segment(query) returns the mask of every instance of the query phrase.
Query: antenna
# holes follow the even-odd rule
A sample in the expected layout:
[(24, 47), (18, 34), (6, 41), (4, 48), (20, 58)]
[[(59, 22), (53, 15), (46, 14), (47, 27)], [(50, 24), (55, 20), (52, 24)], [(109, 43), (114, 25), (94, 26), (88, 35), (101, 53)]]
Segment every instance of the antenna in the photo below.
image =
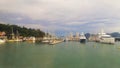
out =
[(103, 27), (101, 30), (101, 34), (105, 33), (104, 32)]

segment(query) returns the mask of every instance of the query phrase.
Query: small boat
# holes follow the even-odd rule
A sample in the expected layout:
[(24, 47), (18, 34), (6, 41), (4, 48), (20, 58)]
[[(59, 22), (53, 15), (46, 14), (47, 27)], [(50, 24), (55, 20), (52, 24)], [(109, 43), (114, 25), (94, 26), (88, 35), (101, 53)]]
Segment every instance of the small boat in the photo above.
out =
[(83, 32), (80, 36), (80, 43), (86, 43), (86, 38)]
[(68, 42), (68, 38), (66, 38), (65, 37), (64, 42)]
[(5, 43), (7, 41), (4, 39), (0, 38), (0, 43)]
[(18, 39), (18, 38), (13, 41), (18, 42), (24, 41), (22, 39)]
[(9, 40), (6, 41), (8, 42), (15, 42), (15, 40), (11, 39)]
[(13, 31), (13, 29), (12, 27), (11, 39), (7, 40), (7, 42), (18, 42), (23, 41), (23, 40), (19, 38), (19, 35), (18, 30), (16, 36)]
[(53, 45), (57, 43), (57, 41), (56, 40), (52, 40), (48, 43), (51, 45)]
[(47, 44), (51, 42), (49, 41), (53, 38), (47, 33), (46, 33), (41, 42)]
[(21, 39), (9, 39), (11, 40), (7, 40), (7, 42), (20, 42), (24, 40)]
[(63, 42), (63, 40), (50, 40), (52, 41), (48, 44), (52, 45)]
[(19, 42), (23, 41), (23, 40), (19, 38), (19, 33), (17, 29), (17, 32), (16, 37), (14, 41)]
[(47, 40), (42, 40), (42, 43), (49, 43), (50, 41), (46, 39)]
[(43, 43), (49, 43), (51, 38), (47, 37), (43, 37), (42, 42)]
[(26, 41), (31, 42), (35, 42), (36, 40), (36, 38), (34, 37), (30, 37), (26, 39)]

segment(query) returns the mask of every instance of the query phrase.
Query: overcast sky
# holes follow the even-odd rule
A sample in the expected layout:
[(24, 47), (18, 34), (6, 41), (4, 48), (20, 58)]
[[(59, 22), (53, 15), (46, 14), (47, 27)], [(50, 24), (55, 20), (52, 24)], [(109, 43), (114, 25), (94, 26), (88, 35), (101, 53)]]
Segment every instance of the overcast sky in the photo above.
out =
[(0, 0), (0, 23), (15, 24), (22, 26), (24, 26), (34, 28), (40, 28), (41, 30), (48, 31), (60, 31), (77, 32), (99, 32), (99, 31), (102, 27), (107, 32), (120, 32), (120, 0)]

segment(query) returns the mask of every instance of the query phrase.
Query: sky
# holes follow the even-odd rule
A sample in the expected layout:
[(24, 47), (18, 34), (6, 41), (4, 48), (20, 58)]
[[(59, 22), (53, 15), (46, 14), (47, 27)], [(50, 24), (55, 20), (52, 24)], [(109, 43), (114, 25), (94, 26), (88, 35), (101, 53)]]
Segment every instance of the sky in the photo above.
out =
[(20, 26), (24, 26), (30, 28), (40, 29), (46, 32), (46, 31), (57, 32), (83, 32), (87, 33), (87, 32), (91, 33), (95, 33), (100, 32), (101, 27), (102, 28), (106, 31), (104, 32), (120, 32), (120, 0), (0, 0), (0, 23), (7, 24), (15, 24)]

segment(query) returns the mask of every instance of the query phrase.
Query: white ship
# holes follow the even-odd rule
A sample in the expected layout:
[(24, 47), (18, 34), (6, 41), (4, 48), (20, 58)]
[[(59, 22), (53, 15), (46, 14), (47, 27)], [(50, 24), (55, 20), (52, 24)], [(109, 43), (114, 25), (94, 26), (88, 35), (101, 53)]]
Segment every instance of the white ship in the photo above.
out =
[(115, 38), (114, 38), (109, 35), (103, 32), (105, 31), (101, 30), (101, 33), (98, 34), (99, 40), (99, 42), (103, 43), (114, 44), (115, 42)]
[(86, 43), (86, 38), (83, 32), (82, 33), (80, 36), (80, 43)]

